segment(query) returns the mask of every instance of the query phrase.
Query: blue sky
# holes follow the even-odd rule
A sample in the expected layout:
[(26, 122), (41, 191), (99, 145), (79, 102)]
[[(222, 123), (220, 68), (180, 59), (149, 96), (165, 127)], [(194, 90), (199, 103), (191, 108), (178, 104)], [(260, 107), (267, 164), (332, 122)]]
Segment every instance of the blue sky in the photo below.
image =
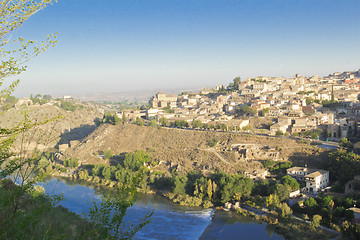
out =
[(59, 32), (59, 42), (55, 48), (29, 62), (27, 72), (21, 75), (21, 83), (15, 94), (20, 96), (35, 93), (58, 95), (80, 93), (115, 92), (162, 88), (196, 88), (221, 84), (228, 84), (234, 77), (275, 76), (290, 77), (297, 73), (308, 76), (316, 74), (323, 75), (337, 71), (356, 70), (360, 68), (360, 26), (360, 1), (354, 0), (188, 0), (59, 0), (59, 2), (36, 14), (14, 33), (27, 39), (40, 40), (49, 33)]

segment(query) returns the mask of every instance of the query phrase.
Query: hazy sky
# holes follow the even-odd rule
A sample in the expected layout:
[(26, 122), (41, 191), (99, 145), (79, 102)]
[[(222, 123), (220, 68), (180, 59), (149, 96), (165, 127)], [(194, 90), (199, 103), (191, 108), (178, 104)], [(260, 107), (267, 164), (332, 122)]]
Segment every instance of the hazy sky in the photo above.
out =
[(236, 76), (243, 78), (262, 75), (290, 77), (297, 73), (307, 76), (316, 74), (323, 75), (337, 71), (356, 70), (360, 68), (360, 25), (360, 0), (95, 0), (59, 0), (59, 2), (36, 14), (15, 33), (27, 39), (40, 40), (49, 33), (59, 32), (59, 41), (56, 47), (28, 63), (28, 71), (21, 76), (21, 83), (14, 95), (21, 96), (36, 93), (58, 95), (80, 93), (113, 92), (140, 90), (151, 88), (192, 88), (222, 84), (228, 84)]

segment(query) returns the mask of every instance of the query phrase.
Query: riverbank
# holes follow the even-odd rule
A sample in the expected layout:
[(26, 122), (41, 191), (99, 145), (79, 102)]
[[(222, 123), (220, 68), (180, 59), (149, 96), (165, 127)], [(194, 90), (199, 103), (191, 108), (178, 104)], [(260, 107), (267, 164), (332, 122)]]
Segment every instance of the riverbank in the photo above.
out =
[[(263, 206), (265, 203), (259, 203), (255, 198), (250, 195), (250, 189), (245, 196), (241, 196), (243, 209), (240, 208), (235, 214), (252, 217), (257, 221), (262, 221), (271, 225), (284, 235), (291, 233), (295, 233), (295, 235), (291, 234), (291, 238), (295, 239), (297, 235), (304, 236), (315, 237), (320, 239), (325, 238), (332, 238), (334, 236), (320, 229), (312, 230), (307, 223), (305, 224), (299, 221), (289, 222), (279, 217), (275, 211), (271, 215), (269, 211), (262, 212), (261, 214), (256, 213), (260, 210), (250, 207), (251, 206)], [(171, 182), (172, 180), (178, 183), (174, 186), (173, 191), (159, 190), (159, 188), (151, 188), (147, 185), (141, 189), (139, 187), (140, 192), (147, 193), (155, 193), (175, 203), (185, 206), (191, 206), (212, 207), (212, 203), (206, 198), (206, 194), (215, 194), (215, 192), (211, 186), (215, 183), (214, 177), (213, 180), (202, 177), (196, 176), (195, 187), (198, 187), (198, 192), (202, 192), (197, 196), (203, 196), (200, 198), (195, 196), (191, 196), (185, 193), (185, 182), (192, 178), (191, 176), (184, 178), (176, 175), (168, 179), (169, 183), (163, 181), (161, 186), (165, 186)], [(230, 183), (234, 186), (238, 186), (242, 184), (245, 187), (249, 187), (246, 183), (247, 180), (240, 176), (235, 177), (231, 175), (220, 174), (219, 176), (222, 180), (217, 179), (217, 188), (219, 188), (219, 183)], [(97, 176), (87, 176), (86, 182), (110, 189), (122, 183), (104, 179)], [(74, 174), (73, 180), (79, 180), (83, 174), (77, 174), (79, 175)], [(224, 192), (219, 192), (224, 194), (231, 195), (231, 194)], [(180, 191), (182, 187), (184, 190)], [(209, 188), (211, 192), (208, 191)]]
[[(282, 177), (279, 182), (274, 180), (255, 182), (241, 174), (228, 174), (220, 172), (215, 172), (211, 175), (205, 176), (198, 172), (194, 171), (184, 174), (174, 173), (166, 175), (165, 173), (153, 172), (146, 164), (149, 159), (149, 155), (143, 151), (137, 151), (133, 153), (128, 153), (123, 156), (119, 160), (118, 164), (107, 165), (103, 164), (82, 166), (78, 171), (74, 171), (75, 168), (67, 169), (67, 174), (58, 172), (62, 175), (67, 175), (75, 180), (80, 179), (95, 185), (111, 189), (115, 187), (125, 187), (131, 184), (134, 188), (137, 186), (140, 192), (155, 192), (172, 201), (181, 205), (209, 207), (214, 205), (221, 206), (225, 203), (236, 202), (235, 207), (239, 205), (260, 208), (264, 207), (275, 210), (270, 218), (255, 215), (256, 220), (262, 220), (274, 225), (285, 225), (279, 229), (286, 229), (291, 232), (293, 227), (284, 220), (287, 220), (292, 211), (285, 201), (288, 197), (288, 193), (297, 186), (286, 176)], [(289, 164), (280, 163), (278, 164), (274, 163), (279, 174), (284, 174), (283, 170), (287, 168)], [(311, 227), (312, 232), (320, 237), (324, 234), (316, 229), (318, 222), (316, 225)], [(248, 212), (240, 209), (237, 213), (245, 215)], [(311, 229), (307, 226), (303, 226), (300, 230), (307, 231)], [(74, 160), (68, 160), (65, 165), (69, 168), (69, 162), (77, 162)], [(270, 212), (266, 211), (263, 215)]]
[[(150, 210), (151, 206), (161, 207), (155, 211), (156, 221), (174, 221), (170, 218), (181, 216), (174, 213), (168, 213), (165, 211), (172, 211), (176, 208), (176, 211), (196, 213), (203, 217), (207, 216), (211, 221), (206, 226), (204, 218), (202, 227), (204, 231), (197, 236), (201, 239), (237, 239), (239, 233), (247, 239), (268, 239), (270, 234), (270, 239), (283, 239), (282, 235), (287, 239), (305, 239), (302, 237), (307, 236), (307, 239), (330, 239), (338, 236), (339, 234), (335, 234), (319, 229), (315, 231), (311, 230), (308, 224), (300, 221), (293, 221), (285, 222), (279, 221), (278, 216), (265, 212), (258, 213), (259, 210), (244, 206), (236, 211), (233, 210), (226, 212), (220, 208), (214, 210), (207, 208), (180, 205), (180, 204), (165, 197), (163, 192), (158, 191), (150, 191), (151, 194), (141, 193), (136, 205), (136, 210), (133, 209), (130, 218), (135, 219), (137, 215), (141, 215), (144, 211), (140, 210), (139, 207), (145, 209)], [(66, 182), (72, 185), (80, 184), (84, 184), (89, 188), (94, 190), (89, 191), (87, 190), (83, 193), (86, 200), (90, 199), (91, 191), (98, 194), (103, 190), (111, 189), (102, 185), (95, 185), (89, 182), (72, 179), (67, 178)], [(82, 205), (77, 196), (71, 198), (70, 202), (76, 206), (65, 205), (66, 208), (74, 209), (79, 212)], [(154, 232), (146, 227), (143, 239), (149, 239), (150, 234), (146, 231)], [(267, 237), (261, 236), (254, 234), (261, 229)], [(77, 187), (73, 191), (82, 192), (81, 188)], [(158, 216), (156, 212), (160, 210), (162, 216)], [(249, 223), (252, 227), (250, 228), (245, 225)], [(255, 228), (253, 224), (261, 225)], [(252, 238), (253, 234), (258, 238)], [(71, 195), (68, 191), (66, 194)], [(209, 211), (213, 213), (209, 215)]]

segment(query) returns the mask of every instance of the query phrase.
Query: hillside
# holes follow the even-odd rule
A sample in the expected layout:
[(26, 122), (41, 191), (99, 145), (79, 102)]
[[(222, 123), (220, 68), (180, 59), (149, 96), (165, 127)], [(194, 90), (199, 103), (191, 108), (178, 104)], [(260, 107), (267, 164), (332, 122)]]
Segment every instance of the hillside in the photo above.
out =
[(15, 149), (25, 148), (29, 153), (35, 149), (42, 150), (54, 148), (60, 144), (64, 143), (68, 143), (73, 140), (80, 140), (92, 132), (96, 127), (94, 123), (94, 119), (103, 115), (101, 109), (94, 105), (86, 104), (79, 104), (80, 107), (74, 111), (66, 111), (54, 105), (50, 105), (46, 104), (42, 105), (21, 106), (20, 108), (13, 108), (0, 114), (0, 126), (3, 128), (10, 128), (16, 126), (24, 120), (24, 114), (33, 123), (40, 123), (44, 121), (58, 117), (58, 118), (35, 127), (30, 131), (19, 136), (15, 144)]
[[(235, 133), (201, 131), (140, 126), (130, 124), (126, 125), (114, 125), (102, 124), (91, 134), (75, 147), (68, 149), (65, 154), (69, 157), (76, 157), (83, 163), (95, 164), (105, 161), (97, 156), (103, 151), (109, 149), (118, 154), (140, 150), (148, 150), (151, 154), (151, 160), (157, 160), (160, 164), (154, 169), (158, 170), (179, 171), (187, 171), (193, 169), (197, 169), (203, 171), (218, 169), (231, 173), (243, 170), (250, 172), (257, 170), (262, 169), (261, 160), (268, 159), (267, 155), (270, 150), (276, 153), (276, 160), (288, 160), (297, 161), (302, 164), (311, 158), (315, 161), (320, 156), (323, 151), (317, 147), (306, 144), (298, 144), (295, 140), (283, 138), (278, 138), (263, 136), (257, 136)], [(248, 156), (239, 157), (243, 151), (235, 148), (239, 145), (244, 145), (248, 152)], [(213, 139), (219, 140), (217, 144), (213, 149), (207, 144)]]

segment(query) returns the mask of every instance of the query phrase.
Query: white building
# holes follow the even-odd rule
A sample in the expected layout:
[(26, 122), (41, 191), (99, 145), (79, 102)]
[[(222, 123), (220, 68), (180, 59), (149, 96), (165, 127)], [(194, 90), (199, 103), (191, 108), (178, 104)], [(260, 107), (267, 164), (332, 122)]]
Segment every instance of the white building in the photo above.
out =
[(323, 170), (318, 170), (310, 174), (306, 175), (305, 179), (306, 185), (305, 190), (311, 192), (318, 192), (319, 190), (324, 188), (328, 186), (329, 184), (329, 171)]
[(287, 175), (288, 175), (297, 180), (304, 181), (307, 174), (309, 174), (309, 169), (306, 167), (294, 167), (287, 169)]
[(313, 192), (317, 192), (321, 189), (327, 187), (329, 184), (329, 171), (316, 169), (310, 169), (306, 167), (293, 167), (288, 169), (287, 170), (287, 174), (292, 177), (296, 179), (301, 181), (305, 181), (306, 185), (307, 186), (303, 188), (303, 191)]

